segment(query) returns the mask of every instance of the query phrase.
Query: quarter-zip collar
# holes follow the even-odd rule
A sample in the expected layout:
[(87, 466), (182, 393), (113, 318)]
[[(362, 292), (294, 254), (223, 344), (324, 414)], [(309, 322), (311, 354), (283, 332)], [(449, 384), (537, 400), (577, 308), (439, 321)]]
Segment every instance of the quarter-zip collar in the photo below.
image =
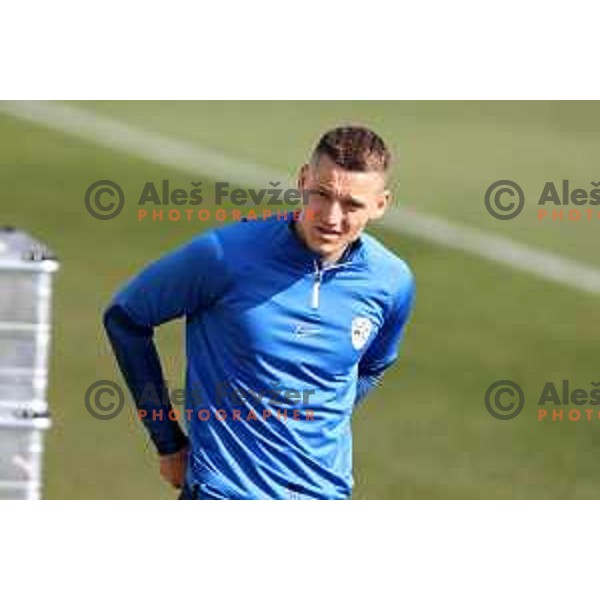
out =
[(315, 259), (314, 264), (313, 285), (311, 299), (311, 306), (314, 310), (319, 308), (320, 294), (321, 285), (323, 281), (324, 275), (326, 272), (345, 267), (349, 265), (351, 261), (347, 262), (340, 262), (324, 266), (323, 266)]
[(287, 217), (286, 224), (282, 223), (285, 233), (284, 246), (281, 250), (283, 259), (291, 262), (299, 267), (304, 271), (312, 274), (312, 284), (309, 302), (312, 309), (319, 310), (321, 289), (325, 276), (330, 272), (360, 265), (364, 262), (364, 252), (363, 243), (360, 238), (350, 244), (337, 262), (324, 265), (320, 254), (308, 248), (297, 232), (294, 219), (293, 214)]

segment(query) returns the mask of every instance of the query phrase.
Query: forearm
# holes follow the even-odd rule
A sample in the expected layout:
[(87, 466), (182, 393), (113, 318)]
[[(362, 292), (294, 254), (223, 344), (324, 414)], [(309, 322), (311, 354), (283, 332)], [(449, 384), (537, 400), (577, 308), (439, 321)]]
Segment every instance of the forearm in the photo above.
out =
[(356, 394), (354, 402), (354, 406), (355, 408), (363, 402), (367, 396), (376, 386), (380, 384), (383, 378), (383, 371), (379, 372), (367, 374), (363, 373), (364, 374), (359, 373), (357, 384)]
[(175, 453), (187, 444), (187, 438), (176, 421), (171, 421), (168, 416), (171, 406), (167, 393), (159, 357), (154, 342), (152, 328), (140, 326), (134, 322), (120, 306), (114, 304), (104, 314), (104, 325), (121, 371), (132, 395), (139, 413), (145, 415), (142, 420), (159, 454), (163, 455)]

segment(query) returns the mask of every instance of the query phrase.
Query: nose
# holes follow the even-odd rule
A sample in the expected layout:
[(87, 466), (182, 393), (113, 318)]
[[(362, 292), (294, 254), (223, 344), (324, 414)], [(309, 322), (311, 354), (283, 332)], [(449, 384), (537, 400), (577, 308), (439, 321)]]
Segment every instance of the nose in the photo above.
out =
[(328, 226), (337, 226), (341, 223), (343, 216), (343, 212), (340, 203), (336, 201), (326, 203), (321, 212), (321, 219), (323, 223)]

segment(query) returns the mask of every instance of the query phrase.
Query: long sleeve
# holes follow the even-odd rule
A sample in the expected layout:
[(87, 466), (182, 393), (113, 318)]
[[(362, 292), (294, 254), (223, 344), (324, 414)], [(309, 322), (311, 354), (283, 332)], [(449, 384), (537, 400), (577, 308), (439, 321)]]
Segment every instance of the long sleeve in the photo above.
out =
[(354, 403), (355, 407), (362, 403), (371, 390), (382, 382), (384, 373), (397, 359), (403, 335), (414, 304), (415, 290), (414, 278), (409, 272), (409, 276), (403, 283), (402, 288), (397, 295), (387, 317), (376, 338), (370, 345), (359, 364), (358, 373), (357, 391)]
[(159, 454), (163, 455), (174, 453), (187, 445), (187, 438), (176, 421), (169, 420), (167, 415), (171, 408), (167, 395), (160, 361), (154, 341), (152, 328), (137, 325), (120, 305), (113, 305), (105, 312), (104, 325), (121, 371), (132, 395), (139, 413), (146, 415), (142, 420)]
[(172, 407), (167, 394), (160, 360), (153, 338), (154, 328), (163, 323), (182, 316), (191, 317), (199, 311), (207, 309), (215, 302), (224, 284), (226, 271), (223, 267), (220, 246), (216, 235), (209, 233), (198, 238), (146, 267), (116, 295), (104, 314), (104, 325), (120, 369), (138, 409), (146, 412), (142, 420), (159, 454), (169, 454), (177, 451), (186, 445), (187, 439), (177, 422), (168, 418), (168, 414)]

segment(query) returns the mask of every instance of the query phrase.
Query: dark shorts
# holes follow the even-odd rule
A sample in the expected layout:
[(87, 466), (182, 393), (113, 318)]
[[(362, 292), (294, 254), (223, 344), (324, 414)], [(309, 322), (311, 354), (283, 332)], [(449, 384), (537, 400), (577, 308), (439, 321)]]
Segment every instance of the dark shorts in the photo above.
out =
[(181, 489), (180, 494), (177, 500), (199, 500), (200, 498), (199, 491), (199, 487), (196, 483), (191, 485), (186, 482)]

